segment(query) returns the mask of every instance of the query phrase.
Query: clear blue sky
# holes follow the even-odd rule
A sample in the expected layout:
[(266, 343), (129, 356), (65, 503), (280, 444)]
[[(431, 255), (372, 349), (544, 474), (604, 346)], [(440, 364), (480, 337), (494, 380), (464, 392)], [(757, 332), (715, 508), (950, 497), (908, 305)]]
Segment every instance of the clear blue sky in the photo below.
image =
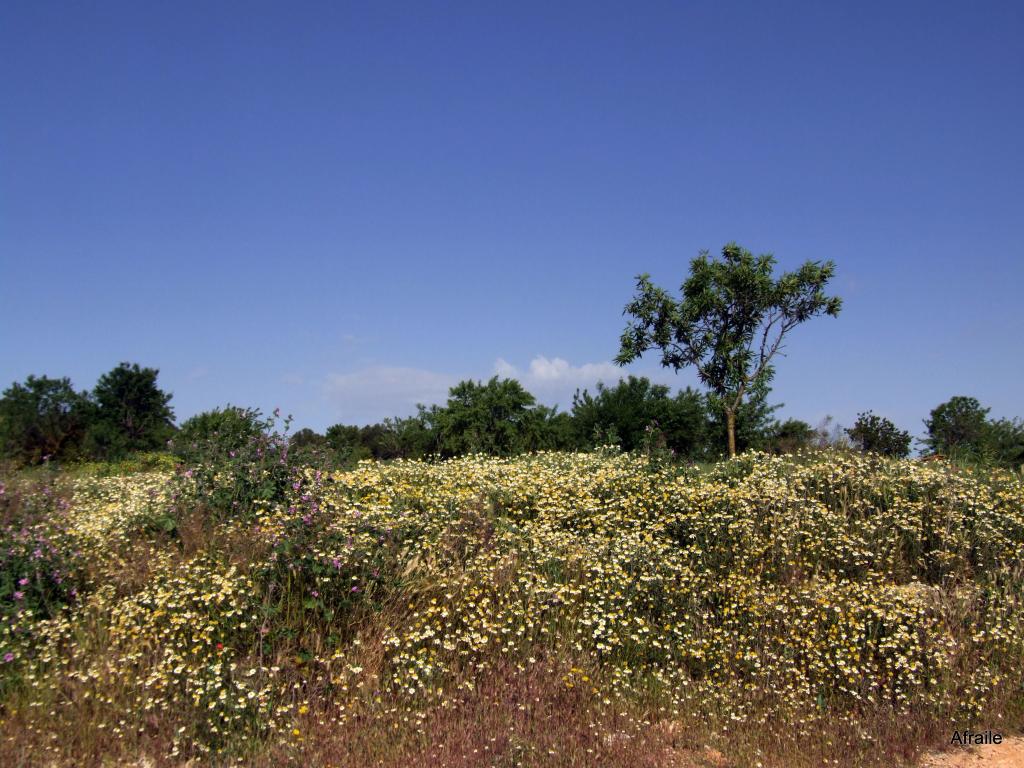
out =
[[(973, 394), (1000, 416), (1024, 416), (1024, 5), (1019, 2), (676, 3), (57, 3), (8, 0), (0, 15), (0, 386), (33, 374), (67, 375), (82, 389), (122, 359), (156, 367), (180, 418), (226, 402), (294, 412), (299, 427), (362, 422), (413, 411), (414, 401), (437, 401), (456, 379), (514, 372), (545, 401), (567, 403), (575, 386), (609, 378), (635, 273), (648, 270), (660, 284), (677, 288), (696, 252), (734, 240), (791, 268), (807, 259), (834, 259), (845, 312), (798, 328), (773, 390), (786, 415), (815, 422), (828, 413), (847, 423), (869, 407), (919, 434), (927, 411), (953, 394)], [(667, 375), (651, 360), (626, 369), (682, 385), (696, 383), (692, 374)]]

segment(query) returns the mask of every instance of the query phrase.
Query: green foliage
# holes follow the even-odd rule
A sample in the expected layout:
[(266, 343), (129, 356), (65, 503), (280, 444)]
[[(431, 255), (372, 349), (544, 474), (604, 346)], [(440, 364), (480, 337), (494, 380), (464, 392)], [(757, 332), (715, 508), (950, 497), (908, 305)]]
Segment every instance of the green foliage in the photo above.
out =
[[(748, 397), (735, 410), (734, 416), (736, 452), (742, 452), (748, 450), (768, 450), (771, 446), (773, 437), (778, 427), (773, 415), (783, 404), (771, 405), (767, 401), (769, 390), (766, 384), (760, 383), (748, 393)], [(729, 415), (721, 400), (713, 396), (707, 397), (709, 420), (708, 431), (710, 438), (705, 454), (709, 458), (718, 459), (727, 452), (723, 448), (729, 445)]]
[(219, 461), (232, 456), (247, 447), (268, 428), (259, 410), (228, 405), (223, 408), (218, 408), (195, 415), (184, 422), (171, 442), (172, 452), (184, 461), (191, 463), (206, 461)]
[(692, 365), (726, 418), (730, 456), (736, 453), (734, 420), (747, 392), (767, 386), (773, 375), (772, 360), (781, 349), (786, 334), (802, 322), (819, 315), (837, 316), (841, 308), (841, 298), (825, 295), (824, 288), (834, 275), (833, 262), (807, 262), (796, 271), (783, 274), (776, 280), (772, 275), (776, 261), (771, 255), (756, 256), (732, 242), (723, 248), (721, 259), (711, 259), (706, 250), (691, 262), (690, 276), (682, 285), (682, 299), (676, 299), (663, 289), (654, 285), (646, 273), (637, 277), (637, 293), (624, 312), (633, 318), (622, 334), (616, 362), (625, 366), (653, 348), (661, 351), (661, 365), (678, 370)]
[(68, 378), (57, 379), (30, 375), (23, 384), (14, 382), (0, 397), (0, 455), (18, 465), (37, 464), (46, 459), (68, 459), (78, 457), (91, 413), (90, 404), (85, 394), (75, 392)]
[(149, 452), (132, 454), (115, 461), (94, 461), (77, 463), (70, 468), (65, 467), (64, 471), (71, 476), (78, 477), (114, 477), (131, 475), (139, 473), (173, 471), (177, 468), (178, 460), (173, 454), (155, 452)]
[(928, 435), (924, 442), (932, 452), (942, 454), (976, 455), (982, 452), (986, 440), (988, 408), (983, 408), (976, 398), (964, 396), (956, 396), (933, 409), (925, 423)]
[(772, 453), (781, 454), (792, 453), (809, 447), (813, 444), (816, 432), (808, 423), (798, 419), (787, 419), (786, 421), (776, 424), (768, 442), (768, 448)]
[(1005, 419), (991, 420), (987, 418), (990, 409), (982, 406), (975, 397), (955, 396), (931, 411), (930, 418), (924, 421), (929, 435), (922, 441), (934, 453), (944, 455), (958, 462), (970, 464), (999, 466), (1021, 470), (1024, 465), (1024, 423), (1019, 419)]
[(152, 451), (163, 448), (174, 433), (173, 411), (169, 405), (171, 395), (162, 391), (157, 385), (158, 370), (124, 362), (100, 377), (92, 393), (95, 412), (86, 437), (87, 452), (92, 456), (105, 459), (117, 459), (134, 452)]
[(578, 447), (589, 448), (611, 444), (620, 446), (623, 450), (632, 451), (648, 445), (660, 443), (675, 455), (693, 458), (704, 454), (708, 426), (705, 399), (690, 387), (671, 397), (668, 386), (652, 384), (647, 378), (630, 376), (613, 387), (599, 383), (593, 396), (587, 389), (574, 395), (571, 415)]
[(463, 381), (451, 388), (446, 406), (442, 408), (436, 407), (422, 412), (427, 423), (436, 434), (438, 452), (445, 457), (472, 453), (482, 453), (507, 456), (536, 449), (544, 440), (543, 429), (547, 413), (535, 407), (535, 398), (513, 379), (500, 380), (496, 375), (485, 384), (469, 380)]
[(426, 422), (422, 406), (420, 414), (412, 417), (386, 419), (381, 423), (361, 427), (340, 424), (329, 427), (325, 435), (325, 443), (336, 465), (351, 466), (360, 460), (372, 458), (383, 460), (402, 458), (423, 458), (434, 450), (435, 434)]
[(296, 470), (289, 459), (288, 417), (278, 428), (279, 412), (275, 410), (273, 417), (264, 417), (259, 410), (229, 406), (223, 410), (216, 410), (193, 417), (184, 424), (178, 438), (188, 440), (175, 448), (183, 460), (177, 496), (187, 503), (196, 503), (210, 510), (217, 518), (228, 519), (251, 514), (263, 505), (284, 500), (287, 496)]
[(1024, 473), (1024, 421), (1017, 419), (1001, 419), (988, 422), (988, 442), (996, 462), (1002, 466), (1013, 468)]
[(911, 436), (909, 432), (901, 430), (890, 420), (868, 411), (859, 415), (853, 427), (845, 430), (855, 448), (867, 452), (873, 452), (888, 456), (905, 457), (910, 453)]
[(83, 559), (68, 532), (67, 520), (68, 502), (58, 494), (49, 478), (43, 482), (27, 483), (15, 490), (0, 481), (0, 694), (4, 694), (15, 684), (16, 676), (12, 673), (26, 657), (31, 656), (38, 637), (39, 620), (56, 617), (64, 607), (74, 602), (83, 586)]

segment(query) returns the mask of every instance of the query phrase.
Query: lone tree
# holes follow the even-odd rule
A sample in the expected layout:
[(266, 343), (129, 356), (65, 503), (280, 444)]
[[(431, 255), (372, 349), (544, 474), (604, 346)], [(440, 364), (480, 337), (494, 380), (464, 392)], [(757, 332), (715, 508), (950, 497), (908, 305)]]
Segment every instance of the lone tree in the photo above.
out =
[(989, 426), (988, 415), (990, 409), (982, 406), (976, 398), (958, 395), (934, 408), (924, 422), (929, 436), (923, 442), (936, 454), (960, 453), (977, 454), (981, 452), (986, 441)]
[(797, 325), (818, 315), (838, 316), (842, 299), (824, 294), (825, 287), (834, 274), (834, 263), (808, 261), (797, 270), (773, 279), (774, 257), (768, 254), (757, 257), (733, 242), (723, 247), (721, 259), (711, 258), (706, 250), (691, 262), (690, 275), (681, 287), (682, 298), (677, 300), (662, 288), (653, 285), (648, 274), (638, 275), (635, 299), (626, 305), (624, 313), (633, 317), (623, 332), (616, 364), (626, 365), (651, 349), (660, 349), (662, 365), (677, 370), (692, 365), (703, 383), (710, 389), (711, 400), (726, 416), (729, 456), (736, 456), (736, 414), (748, 393), (767, 386), (773, 375), (772, 359), (782, 351), (784, 336)]
[(117, 458), (133, 451), (150, 451), (162, 448), (174, 432), (173, 411), (169, 404), (172, 397), (157, 386), (158, 370), (124, 362), (100, 377), (92, 393), (97, 413), (87, 436), (94, 454), (109, 459)]
[(909, 432), (900, 429), (889, 419), (877, 415), (870, 411), (859, 414), (854, 426), (845, 430), (852, 444), (861, 451), (877, 453), (885, 456), (905, 457), (909, 455), (912, 437)]

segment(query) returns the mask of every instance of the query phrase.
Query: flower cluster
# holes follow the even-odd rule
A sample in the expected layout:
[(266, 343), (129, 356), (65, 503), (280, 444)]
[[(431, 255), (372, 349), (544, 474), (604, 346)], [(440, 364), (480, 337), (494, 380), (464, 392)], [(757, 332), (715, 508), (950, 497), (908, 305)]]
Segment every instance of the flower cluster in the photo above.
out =
[[(155, 474), (82, 481), (74, 488), (65, 526), (70, 543), (112, 581), (92, 584), (85, 599), (52, 616), (34, 618), (44, 643), (31, 662), (30, 688), (57, 712), (53, 691), (74, 691), (67, 708), (93, 700), (98, 726), (144, 730), (148, 713), (183, 723), (174, 747), (195, 757), (229, 744), (233, 735), (261, 733), (293, 743), (301, 739), (303, 718), (329, 710), (339, 723), (351, 714), (421, 718), (433, 708), (452, 706), (463, 688), (495, 668), (524, 670), (544, 659), (561, 659), (566, 689), (587, 690), (603, 707), (642, 700), (666, 718), (696, 713), (718, 722), (782, 719), (808, 730), (823, 716), (856, 719), (868, 709), (978, 715), (1002, 691), (1024, 682), (1018, 659), (1024, 654), (1024, 484), (1018, 475), (998, 472), (985, 477), (938, 465), (827, 452), (789, 459), (752, 454), (708, 468), (682, 468), (625, 455), (544, 453), (512, 459), (473, 456), (444, 462), (364, 462), (349, 472), (292, 471), (286, 495), (251, 504), (242, 516), (211, 521), (207, 551), (187, 556), (169, 540), (145, 536), (143, 521), (184, 502), (180, 483)], [(116, 568), (141, 542), (152, 549), (142, 581), (117, 581)], [(13, 553), (18, 537), (8, 530), (3, 546)]]

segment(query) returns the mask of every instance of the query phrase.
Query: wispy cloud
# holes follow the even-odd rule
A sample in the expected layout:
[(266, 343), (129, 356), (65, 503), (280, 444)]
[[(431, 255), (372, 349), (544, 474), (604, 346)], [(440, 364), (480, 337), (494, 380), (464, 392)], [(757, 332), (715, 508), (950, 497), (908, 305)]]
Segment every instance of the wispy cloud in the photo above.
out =
[(543, 402), (568, 406), (576, 389), (593, 388), (600, 380), (611, 385), (626, 374), (623, 370), (610, 362), (584, 363), (580, 365), (574, 365), (560, 357), (549, 358), (539, 354), (530, 361), (527, 368), (523, 370), (502, 358), (498, 358), (494, 367), (494, 373), (501, 377), (517, 379)]
[(430, 404), (445, 402), (450, 387), (457, 383), (458, 378), (453, 375), (418, 368), (383, 366), (374, 366), (348, 373), (331, 373), (326, 376), (323, 387), (324, 395), (331, 405), (336, 418), (348, 423), (364, 423), (378, 421), (387, 417), (411, 415), (418, 403)]
[[(462, 378), (487, 379), (487, 375), (458, 376), (454, 374), (419, 368), (395, 366), (371, 366), (351, 372), (327, 374), (322, 380), (322, 395), (329, 405), (333, 421), (354, 424), (372, 423), (390, 417), (412, 415), (417, 404), (442, 404), (447, 400), (448, 390)], [(516, 379), (542, 403), (568, 408), (577, 389), (593, 389), (600, 380), (611, 386), (629, 373), (610, 362), (589, 362), (575, 365), (563, 358), (537, 355), (521, 368), (503, 358), (497, 358), (490, 375)], [(655, 373), (654, 379), (664, 379), (667, 375)]]

